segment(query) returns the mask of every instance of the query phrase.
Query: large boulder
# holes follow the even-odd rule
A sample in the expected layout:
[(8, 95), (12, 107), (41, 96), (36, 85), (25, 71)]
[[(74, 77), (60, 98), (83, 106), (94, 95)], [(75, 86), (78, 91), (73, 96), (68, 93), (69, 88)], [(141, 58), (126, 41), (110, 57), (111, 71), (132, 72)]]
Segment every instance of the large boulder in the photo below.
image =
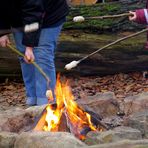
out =
[(142, 135), (140, 131), (139, 130), (128, 127), (127, 127), (122, 126), (115, 128), (112, 130), (107, 131), (98, 133), (94, 132), (92, 132), (88, 133), (87, 138), (85, 141), (86, 144), (90, 145), (99, 144), (108, 143), (121, 141), (125, 139), (136, 140), (142, 139)]
[(97, 93), (96, 95), (92, 96), (88, 96), (87, 98), (83, 99), (81, 99), (77, 101), (79, 105), (83, 106), (83, 108), (87, 108), (87, 107), (91, 109), (96, 113), (97, 113), (102, 116), (104, 117), (108, 117), (111, 116), (116, 115), (119, 110), (119, 105), (115, 96), (113, 92), (107, 92), (103, 93)]
[(31, 126), (34, 122), (34, 118), (31, 114), (27, 112), (23, 109), (17, 108), (12, 108), (12, 109), (5, 111), (1, 111), (0, 114), (0, 131), (4, 131), (17, 133), (22, 131), (27, 130), (30, 128), (30, 124)]
[(125, 140), (121, 141), (108, 144), (101, 144), (92, 146), (88, 147), (90, 146), (80, 147), (83, 148), (148, 148), (148, 139), (144, 139), (146, 140)]
[(129, 126), (133, 128), (135, 128), (141, 131), (141, 132), (143, 136), (143, 137), (148, 138), (148, 111), (143, 111), (145, 112), (140, 112), (132, 115), (126, 119), (124, 125)]
[(18, 135), (18, 134), (6, 132), (0, 132), (0, 148), (13, 148), (14, 146), (15, 141)]
[(32, 132), (28, 133), (22, 133), (17, 139), (15, 143), (15, 144), (14, 148), (75, 148), (84, 146), (85, 147), (86, 145), (76, 138), (71, 134), (70, 133), (54, 132)]
[(124, 99), (124, 102), (125, 104), (124, 103), (125, 109), (124, 108), (126, 115), (128, 115), (139, 112), (143, 111), (148, 110), (148, 92), (144, 93), (142, 93), (138, 95), (134, 96), (131, 96)]

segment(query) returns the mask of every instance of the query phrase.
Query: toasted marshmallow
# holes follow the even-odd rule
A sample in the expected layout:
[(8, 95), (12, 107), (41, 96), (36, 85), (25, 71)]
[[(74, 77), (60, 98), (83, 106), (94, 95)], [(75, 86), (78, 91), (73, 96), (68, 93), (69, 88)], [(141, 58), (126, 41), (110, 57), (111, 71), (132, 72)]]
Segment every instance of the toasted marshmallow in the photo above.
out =
[(52, 99), (53, 98), (53, 94), (51, 90), (47, 90), (46, 92), (46, 96), (49, 100), (49, 98)]

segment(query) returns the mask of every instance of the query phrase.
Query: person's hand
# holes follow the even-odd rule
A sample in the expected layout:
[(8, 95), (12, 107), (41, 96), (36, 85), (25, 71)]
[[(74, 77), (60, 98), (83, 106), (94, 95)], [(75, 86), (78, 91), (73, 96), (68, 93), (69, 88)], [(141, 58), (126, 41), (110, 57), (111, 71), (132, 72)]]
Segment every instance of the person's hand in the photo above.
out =
[(3, 35), (5, 36), (0, 37), (0, 46), (2, 47), (6, 47), (9, 43), (10, 45), (10, 41), (8, 36), (7, 35)]
[(136, 21), (137, 17), (136, 12), (130, 11), (128, 12), (132, 15), (129, 16), (129, 20), (132, 21)]
[(24, 60), (28, 63), (30, 63), (34, 61), (35, 59), (33, 52), (33, 48), (31, 47), (26, 47), (25, 56)]

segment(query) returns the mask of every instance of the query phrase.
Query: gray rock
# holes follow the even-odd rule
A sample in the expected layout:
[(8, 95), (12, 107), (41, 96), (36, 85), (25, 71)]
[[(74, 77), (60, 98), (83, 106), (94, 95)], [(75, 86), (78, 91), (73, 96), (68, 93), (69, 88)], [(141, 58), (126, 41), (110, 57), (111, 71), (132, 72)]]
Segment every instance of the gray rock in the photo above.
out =
[(90, 145), (99, 144), (106, 143), (117, 142), (125, 139), (136, 140), (142, 139), (142, 135), (140, 131), (139, 130), (128, 127), (121, 126), (116, 128), (115, 128), (112, 130), (107, 131), (98, 133), (92, 132), (88, 133), (87, 138), (85, 141), (86, 144)]
[(119, 138), (120, 139), (124, 138), (122, 139), (138, 140), (142, 139), (142, 133), (138, 130), (130, 127), (120, 126), (121, 127), (117, 127), (112, 130), (114, 131), (116, 136), (117, 136), (117, 140)]
[(0, 127), (0, 131), (14, 132), (17, 133), (28, 129), (28, 127), (29, 129), (32, 123), (33, 125), (34, 119), (33, 121), (33, 116), (25, 111), (26, 110), (18, 108), (14, 108), (6, 111), (1, 111), (0, 114), (0, 120), (1, 118)]
[(34, 106), (30, 107), (25, 110), (26, 112), (32, 114), (34, 116), (39, 116), (45, 108), (46, 106), (47, 105), (43, 105), (41, 106)]
[(143, 137), (148, 138), (148, 111), (143, 111), (145, 112), (140, 112), (132, 115), (126, 119), (124, 124), (127, 126), (129, 126), (133, 128), (135, 128), (141, 131), (143, 136)]
[(142, 93), (139, 95), (128, 97), (124, 99), (124, 104), (125, 102), (124, 106), (125, 106), (124, 112), (125, 110), (126, 115), (128, 115), (139, 112), (143, 111), (148, 110), (148, 92), (146, 93)]
[(125, 140), (121, 141), (108, 144), (101, 144), (92, 146), (88, 146), (82, 147), (80, 148), (148, 148), (148, 139), (143, 139), (145, 140)]
[(18, 135), (18, 134), (6, 132), (0, 132), (0, 148), (13, 148), (14, 146), (15, 141)]
[(32, 132), (28, 133), (22, 133), (17, 139), (15, 143), (15, 144), (14, 148), (75, 148), (84, 146), (85, 147), (86, 145), (69, 133), (55, 132)]
[(118, 116), (112, 116), (102, 119), (102, 122), (108, 126), (109, 128), (113, 128), (118, 126), (122, 126), (124, 122), (124, 119)]
[(119, 110), (119, 105), (114, 94), (115, 93), (109, 92), (105, 92), (107, 93), (98, 93), (94, 96), (90, 96), (87, 98), (84, 99), (86, 100), (81, 99), (77, 101), (79, 105), (80, 105), (84, 108), (91, 108), (94, 112), (99, 114), (100, 115), (104, 117), (108, 117), (111, 116), (116, 115)]

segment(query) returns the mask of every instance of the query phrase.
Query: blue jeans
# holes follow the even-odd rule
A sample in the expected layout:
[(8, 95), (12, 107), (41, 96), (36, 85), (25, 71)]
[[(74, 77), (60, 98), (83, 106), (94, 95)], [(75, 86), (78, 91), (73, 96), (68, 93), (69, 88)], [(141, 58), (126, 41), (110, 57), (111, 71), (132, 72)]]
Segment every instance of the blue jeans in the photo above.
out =
[[(62, 28), (62, 24), (64, 23), (60, 23), (60, 25), (56, 25), (49, 28), (45, 28), (41, 30), (41, 33), (39, 41), (38, 47), (34, 47), (33, 51), (33, 53), (34, 51), (35, 61), (42, 69), (47, 75), (51, 81), (50, 82), (50, 87), (54, 94), (54, 92), (56, 81), (56, 77), (54, 59), (54, 51), (56, 47), (56, 43), (59, 35)], [(26, 90), (27, 102), (25, 102), (29, 105), (41, 105), (46, 104), (48, 103), (48, 99), (46, 96), (47, 86), (47, 82), (43, 75), (31, 64), (27, 64), (22, 57), (19, 57), (20, 63), (21, 63), (21, 67), (23, 78), (25, 85)], [(14, 32), (14, 37), (16, 44), (17, 49), (23, 53), (25, 52), (25, 47), (26, 46), (22, 45), (22, 40), (23, 36), (22, 32), (16, 32), (15, 34)]]

